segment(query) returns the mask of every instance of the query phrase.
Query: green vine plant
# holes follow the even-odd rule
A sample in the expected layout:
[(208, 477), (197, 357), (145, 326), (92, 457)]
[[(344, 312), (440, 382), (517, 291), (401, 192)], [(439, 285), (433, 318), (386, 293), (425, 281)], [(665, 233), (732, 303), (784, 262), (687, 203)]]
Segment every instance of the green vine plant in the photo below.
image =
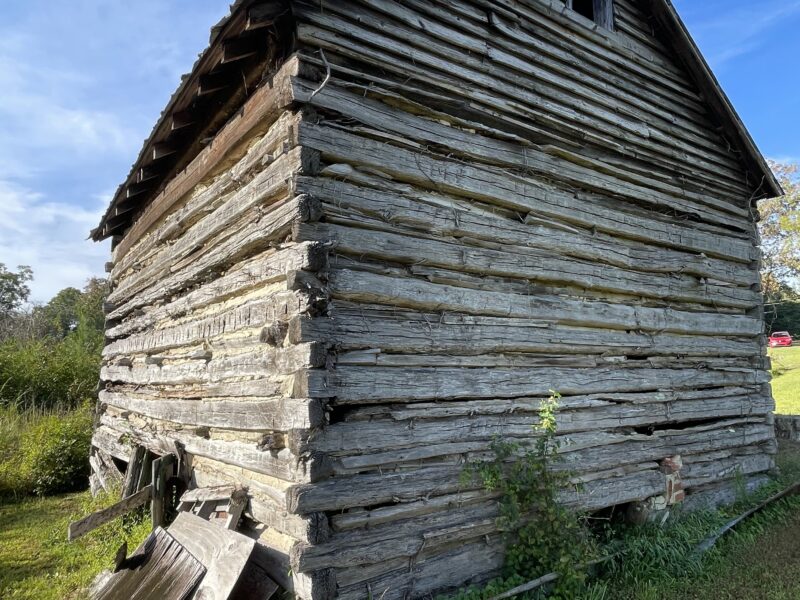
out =
[(491, 590), (492, 595), (500, 587), (508, 588), (553, 572), (561, 575), (548, 591), (548, 597), (558, 599), (575, 599), (585, 587), (586, 573), (581, 565), (589, 561), (595, 553), (591, 539), (579, 515), (558, 501), (559, 492), (570, 486), (570, 472), (564, 469), (555, 468), (559, 460), (556, 417), (561, 396), (554, 391), (551, 397), (541, 402), (538, 423), (533, 425), (533, 438), (526, 443), (495, 438), (491, 445), (494, 456), (488, 463), (475, 461), (468, 464), (463, 475), (465, 483), (480, 481), (486, 490), (500, 493), (500, 513), (498, 527), (506, 537), (506, 551), (502, 582), (495, 581), (482, 591), (470, 590), (455, 597), (459, 600), (469, 600), (491, 596), (484, 595)]

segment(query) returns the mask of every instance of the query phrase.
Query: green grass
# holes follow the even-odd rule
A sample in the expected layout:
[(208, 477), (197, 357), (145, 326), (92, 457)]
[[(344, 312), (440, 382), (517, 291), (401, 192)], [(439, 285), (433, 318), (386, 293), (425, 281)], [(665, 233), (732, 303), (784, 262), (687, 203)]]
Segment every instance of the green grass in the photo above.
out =
[(736, 528), (699, 561), (691, 553), (697, 543), (731, 517), (800, 479), (800, 444), (784, 443), (778, 458), (781, 475), (779, 479), (749, 498), (742, 499), (737, 505), (718, 512), (691, 514), (665, 528), (633, 528), (621, 535), (626, 554), (590, 590), (583, 600), (683, 600), (687, 599), (758, 600), (787, 600), (800, 598), (800, 553), (797, 542), (800, 537), (800, 497), (787, 498), (776, 503)]
[(94, 500), (88, 492), (53, 497), (0, 500), (0, 599), (60, 600), (84, 598), (86, 588), (100, 571), (113, 567), (113, 560), (119, 546), (125, 541), (130, 553), (149, 535), (151, 526), (148, 516), (142, 513), (115, 520), (83, 538), (71, 543), (66, 542), (67, 523), (116, 500), (110, 497)]
[(770, 355), (773, 366), (773, 379), (772, 384), (773, 394), (776, 401), (776, 413), (781, 414), (793, 414), (800, 415), (800, 346), (795, 347), (770, 349)]

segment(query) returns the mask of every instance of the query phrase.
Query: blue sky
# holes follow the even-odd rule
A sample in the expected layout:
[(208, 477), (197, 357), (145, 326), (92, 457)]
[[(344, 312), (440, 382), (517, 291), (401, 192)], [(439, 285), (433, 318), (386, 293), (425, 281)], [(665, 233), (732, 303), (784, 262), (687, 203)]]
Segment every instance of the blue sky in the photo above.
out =
[[(227, 12), (226, 0), (0, 0), (0, 263), (32, 265), (36, 278), (32, 287), (35, 301), (45, 301), (64, 286), (81, 286), (91, 275), (102, 275), (109, 251), (108, 244), (93, 244), (85, 239), (117, 186), (122, 181), (171, 93), (207, 42), (210, 26)], [(675, 0), (675, 3), (765, 155), (779, 159), (800, 159), (800, 122), (796, 117), (800, 102), (800, 82), (794, 75), (800, 50), (800, 0)]]

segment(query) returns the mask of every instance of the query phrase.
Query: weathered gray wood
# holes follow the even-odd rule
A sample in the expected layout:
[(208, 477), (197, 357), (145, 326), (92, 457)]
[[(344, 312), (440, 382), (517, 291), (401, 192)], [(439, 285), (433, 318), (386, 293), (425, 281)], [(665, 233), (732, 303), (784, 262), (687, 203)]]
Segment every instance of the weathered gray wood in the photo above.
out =
[(386, 353), (474, 355), (505, 352), (526, 353), (639, 356), (675, 355), (702, 356), (751, 356), (760, 345), (759, 339), (749, 339), (667, 334), (650, 335), (645, 332), (563, 326), (553, 323), (539, 323), (522, 318), (486, 317), (447, 313), (413, 312), (385, 306), (337, 302), (327, 318), (296, 317), (291, 322), (288, 334), (293, 343), (329, 340), (343, 350), (378, 349)]
[[(325, 212), (340, 222), (357, 225), (363, 222), (371, 229), (379, 228), (377, 221), (418, 230), (448, 238), (475, 240), (491, 244), (509, 244), (552, 251), (562, 256), (573, 256), (599, 263), (650, 272), (665, 273), (680, 271), (751, 286), (758, 280), (752, 267), (706, 256), (712, 254), (748, 261), (754, 257), (752, 245), (733, 239), (724, 239), (681, 224), (663, 224), (659, 231), (650, 231), (646, 240), (630, 241), (598, 231), (590, 225), (563, 225), (550, 219), (533, 219), (523, 224), (521, 214), (443, 194), (424, 192), (382, 177), (371, 182), (379, 191), (355, 183), (370, 183), (366, 173), (344, 165), (326, 171), (329, 177), (316, 179), (302, 177), (298, 179), (298, 188), (326, 202)], [(625, 218), (641, 232), (652, 227), (641, 215), (629, 214)], [(668, 250), (655, 244), (673, 239), (669, 231), (681, 231), (681, 241), (675, 250)]]
[(99, 448), (93, 448), (89, 458), (90, 464), (92, 468), (92, 473), (96, 476), (101, 487), (108, 492), (118, 492), (122, 490), (124, 482), (124, 477), (113, 461), (112, 457), (103, 450)]
[(233, 492), (230, 497), (230, 501), (228, 507), (228, 516), (226, 517), (225, 526), (227, 529), (235, 531), (238, 528), (239, 522), (246, 507), (248, 502), (248, 499), (246, 491), (239, 489)]
[(135, 445), (132, 449), (129, 458), (122, 490), (122, 499), (126, 498), (132, 495), (138, 491), (138, 484), (143, 468), (143, 464), (147, 451), (143, 446)]
[(91, 598), (95, 600), (116, 600), (120, 598), (135, 600), (149, 600), (155, 598), (167, 600), (185, 600), (204, 577), (207, 569), (171, 535), (159, 527), (151, 535), (130, 558), (122, 564), (122, 568), (107, 578), (92, 591)]
[(224, 500), (231, 497), (236, 488), (232, 485), (227, 486), (219, 486), (208, 488), (196, 488), (185, 492), (180, 498), (180, 502), (190, 504), (215, 500)]
[(173, 473), (177, 461), (175, 455), (169, 454), (152, 461), (152, 478), (151, 517), (153, 529), (164, 526), (165, 522), (166, 502), (166, 486), (167, 480)]
[(202, 431), (195, 432), (178, 429), (155, 432), (140, 429), (123, 419), (104, 416), (101, 423), (133, 438), (139, 443), (162, 453), (171, 452), (174, 441), (180, 442), (189, 454), (210, 458), (282, 480), (288, 482), (310, 482), (326, 478), (330, 474), (331, 466), (329, 459), (323, 455), (297, 456), (289, 447), (276, 451), (261, 447), (257, 441), (251, 441), (208, 439), (201, 437)]
[(364, 302), (422, 310), (460, 312), (478, 315), (532, 319), (545, 323), (556, 323), (624, 330), (643, 330), (710, 335), (757, 336), (763, 332), (763, 322), (747, 316), (692, 312), (642, 306), (573, 300), (562, 297), (537, 295), (534, 288), (529, 294), (513, 294), (439, 284), (416, 278), (387, 276), (363, 271), (342, 269), (331, 272), (330, 283), (333, 296), (352, 302)]
[(242, 575), (255, 547), (255, 541), (185, 512), (181, 512), (169, 528), (168, 532), (207, 568), (206, 576), (192, 597), (197, 599), (224, 600), (230, 598), (239, 579)]
[(104, 391), (100, 393), (100, 402), (157, 419), (188, 425), (227, 428), (245, 431), (286, 431), (296, 429), (311, 429), (322, 425), (324, 421), (324, 412), (319, 401), (310, 399), (270, 398), (258, 400), (229, 400), (222, 398), (187, 400), (176, 398), (166, 399), (147, 395), (143, 393), (126, 393), (114, 391)]
[(474, 273), (522, 279), (539, 282), (571, 285), (586, 288), (645, 296), (662, 299), (751, 309), (759, 303), (760, 295), (752, 289), (716, 284), (680, 274), (660, 275), (648, 273), (627, 272), (609, 265), (588, 264), (573, 258), (566, 259), (540, 252), (515, 248), (504, 250), (469, 245), (456, 240), (445, 242), (398, 232), (365, 230), (333, 225), (313, 225), (299, 228), (297, 233), (305, 239), (327, 240), (335, 244), (336, 252), (405, 264), (419, 264), (421, 256), (427, 257), (424, 264)]
[[(334, 4), (311, 0), (292, 4), (297, 50), (269, 91), (255, 92), (267, 105), (244, 104), (244, 115), (263, 114), (263, 121), (223, 127), (213, 166), (193, 165), (165, 180), (165, 194), (133, 224), (116, 251), (95, 448), (125, 460), (133, 443), (160, 455), (179, 451), (193, 485), (228, 489), (189, 491), (179, 507), (241, 523), (265, 552), (258, 564), (304, 600), (429, 597), (452, 585), (485, 581), (499, 572), (504, 542), (496, 527), (497, 497), (461, 477), (465, 462), (490, 460), (495, 436), (532, 444), (541, 399), (555, 389), (564, 394), (557, 417), (560, 459), (552, 468), (568, 471), (573, 487), (562, 492), (561, 501), (584, 512), (647, 499), (667, 491), (660, 461), (679, 455), (689, 505), (728, 497), (737, 473), (753, 486), (773, 467), (775, 448), (761, 310), (756, 201), (771, 185), (748, 143), (715, 103), (671, 35), (654, 35), (651, 4), (617, 0), (614, 33), (589, 22), (557, 0), (343, 0)], [(247, 28), (245, 8), (233, 21)]]
[(150, 499), (152, 495), (152, 486), (147, 485), (136, 493), (109, 507), (91, 514), (78, 521), (70, 523), (68, 530), (68, 540), (72, 541), (117, 518), (147, 503)]

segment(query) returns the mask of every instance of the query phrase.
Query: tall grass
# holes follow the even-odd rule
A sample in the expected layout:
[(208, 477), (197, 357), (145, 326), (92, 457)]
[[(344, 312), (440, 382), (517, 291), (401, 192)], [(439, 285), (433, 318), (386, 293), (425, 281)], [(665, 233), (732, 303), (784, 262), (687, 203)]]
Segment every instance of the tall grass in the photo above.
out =
[(93, 396), (99, 380), (99, 345), (96, 337), (76, 333), (60, 340), (37, 339), (33, 340), (10, 339), (0, 343), (0, 406), (13, 406), (21, 411), (30, 410), (72, 409)]
[(0, 408), (0, 496), (44, 495), (74, 491), (85, 489), (88, 483), (89, 469), (88, 458), (90, 446), (93, 412), (87, 403), (68, 411), (59, 409), (31, 409), (21, 410), (15, 406)]

